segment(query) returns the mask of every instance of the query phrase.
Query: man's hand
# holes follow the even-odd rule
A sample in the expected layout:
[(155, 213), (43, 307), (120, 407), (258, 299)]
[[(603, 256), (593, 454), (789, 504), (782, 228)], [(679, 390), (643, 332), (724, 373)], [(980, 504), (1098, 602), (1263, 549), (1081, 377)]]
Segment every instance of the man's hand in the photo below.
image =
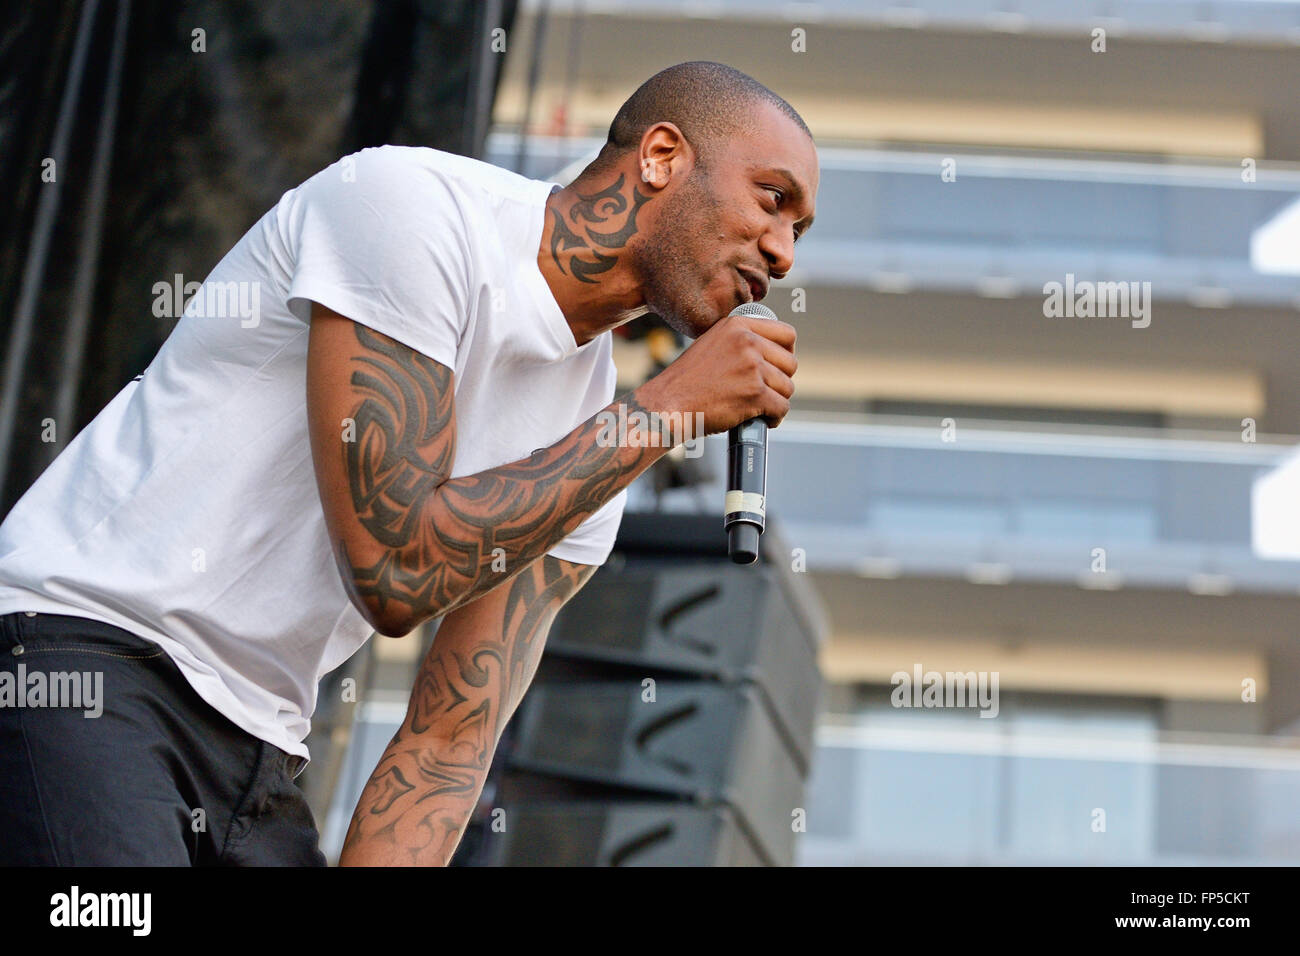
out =
[(496, 589), (444, 617), (416, 680), (407, 715), (374, 771), (356, 806), (339, 865), (446, 865), (455, 850), (480, 793), (500, 735), (534, 676), (551, 623), (559, 609), (597, 569), (546, 556), (534, 562), (506, 587)]
[(701, 335), (675, 361), (635, 392), (647, 409), (661, 413), (703, 414), (705, 434), (721, 433), (750, 418), (764, 418), (770, 427), (777, 427), (789, 411), (797, 365), (794, 353), (796, 338), (795, 327), (782, 321), (757, 316), (727, 315)]

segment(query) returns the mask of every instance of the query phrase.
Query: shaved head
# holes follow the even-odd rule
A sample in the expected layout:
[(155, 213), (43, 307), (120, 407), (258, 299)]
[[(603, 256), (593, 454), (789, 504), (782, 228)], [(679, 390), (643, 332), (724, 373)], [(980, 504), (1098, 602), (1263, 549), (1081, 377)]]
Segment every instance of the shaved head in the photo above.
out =
[(709, 61), (689, 61), (667, 68), (648, 79), (626, 100), (612, 121), (604, 148), (588, 169), (601, 173), (630, 151), (636, 150), (645, 131), (655, 123), (670, 122), (677, 126), (696, 152), (699, 166), (710, 168), (735, 137), (753, 135), (755, 109), (761, 104), (768, 104), (783, 113), (811, 140), (812, 136), (802, 118), (788, 102), (752, 77), (727, 65)]

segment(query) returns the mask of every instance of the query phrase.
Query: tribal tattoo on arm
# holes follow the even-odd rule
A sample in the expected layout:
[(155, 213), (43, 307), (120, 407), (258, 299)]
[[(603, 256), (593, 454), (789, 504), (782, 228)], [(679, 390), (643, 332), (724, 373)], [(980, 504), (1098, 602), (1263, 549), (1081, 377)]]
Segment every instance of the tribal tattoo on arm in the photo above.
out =
[(574, 564), (545, 555), (515, 577), (509, 587), (483, 597), (444, 619), (417, 677), (406, 716), (368, 782), (355, 809), (340, 861), (341, 865), (446, 865), (454, 852), (481, 791), (500, 735), (535, 675), (549, 629), (558, 609), (595, 573), (595, 566)]
[[(352, 412), (356, 432), (343, 454), (351, 510), (367, 538), (337, 537), (337, 561), (355, 592), (394, 633), (405, 633), (426, 619), (444, 614), (501, 585), (573, 531), (668, 449), (600, 441), (600, 416), (596, 416), (550, 447), (540, 448), (524, 459), (472, 475), (449, 479), (457, 441), (451, 371), (438, 362), (354, 322), (358, 348), (350, 359), (350, 384), (359, 401)], [(622, 403), (627, 414), (648, 412), (631, 392), (606, 408), (613, 415)]]

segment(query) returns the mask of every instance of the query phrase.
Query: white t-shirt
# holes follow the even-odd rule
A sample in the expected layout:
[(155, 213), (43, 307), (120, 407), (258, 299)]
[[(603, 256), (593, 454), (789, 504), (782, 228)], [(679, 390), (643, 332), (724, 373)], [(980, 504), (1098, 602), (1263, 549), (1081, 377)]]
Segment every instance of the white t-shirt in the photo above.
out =
[[(316, 484), (307, 428), (305, 377), (311, 300), (454, 368), (457, 439), (453, 478), (517, 461), (556, 441), (613, 401), (616, 375), (608, 332), (579, 347), (537, 264), (547, 198), (558, 185), (526, 178), (482, 162), (427, 148), (381, 147), (344, 158), (283, 196), (216, 266), (142, 376), (125, 387), (51, 464), (0, 524), (0, 614), (19, 611), (71, 614), (107, 622), (155, 641), (168, 652), (200, 695), (242, 729), (303, 758), (319, 680), (362, 646), (373, 630), (348, 597), (338, 574)], [(548, 553), (568, 561), (599, 565), (611, 550), (627, 493), (623, 491)], [(156, 315), (173, 295), (155, 286)]]

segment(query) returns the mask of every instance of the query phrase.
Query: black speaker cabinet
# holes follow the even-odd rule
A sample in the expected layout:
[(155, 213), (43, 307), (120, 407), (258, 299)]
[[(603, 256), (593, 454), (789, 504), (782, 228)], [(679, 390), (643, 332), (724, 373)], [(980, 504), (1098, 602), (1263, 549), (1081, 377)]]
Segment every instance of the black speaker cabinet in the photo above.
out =
[(631, 559), (607, 564), (566, 604), (553, 623), (547, 643), (547, 657), (641, 667), (647, 675), (676, 674), (727, 682), (750, 681), (757, 685), (804, 774), (809, 771), (814, 728), (821, 690), (815, 634), (787, 593), (778, 569), (765, 565), (742, 567), (715, 561), (671, 562)]
[(457, 855), (457, 865), (788, 865), (794, 862), (795, 824), (802, 820), (804, 781), (809, 771), (821, 686), (816, 656), (826, 630), (816, 598), (771, 522), (763, 538), (759, 563), (740, 567), (728, 561), (721, 516), (627, 513), (609, 561), (555, 618), (538, 672), (503, 738), (489, 775), (492, 809), (505, 811), (500, 831), (484, 811), (477, 815)]
[(656, 681), (652, 687), (631, 679), (615, 682), (570, 682), (533, 685), (515, 718), (513, 739), (504, 767), (567, 780), (587, 782), (692, 802), (699, 807), (729, 807), (764, 858), (783, 865), (793, 862), (794, 824), (803, 801), (804, 772), (753, 684), (726, 685), (696, 681)]
[(686, 804), (638, 802), (567, 801), (539, 803), (511, 802), (502, 821), (502, 830), (484, 832), (478, 865), (497, 866), (759, 866), (773, 863), (753, 844), (729, 807), (699, 807)]

